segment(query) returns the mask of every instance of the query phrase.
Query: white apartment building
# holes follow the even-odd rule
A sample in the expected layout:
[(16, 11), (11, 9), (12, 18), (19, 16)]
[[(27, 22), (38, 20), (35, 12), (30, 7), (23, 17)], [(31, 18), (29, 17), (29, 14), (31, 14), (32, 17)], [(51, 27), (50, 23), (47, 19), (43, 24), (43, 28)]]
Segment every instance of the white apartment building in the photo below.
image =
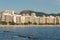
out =
[(6, 10), (1, 13), (0, 14), (0, 21), (12, 22), (13, 21), (16, 23), (21, 23), (30, 22), (35, 23), (33, 22), (40, 23), (44, 23), (42, 24), (47, 23), (56, 23), (54, 24), (59, 23), (60, 25), (60, 17), (59, 16), (53, 17), (55, 16), (48, 16), (46, 17), (45, 15), (37, 17), (36, 14), (37, 13), (32, 13), (31, 16), (28, 14), (19, 15), (21, 14), (14, 14), (14, 11)]
[(46, 23), (55, 23), (55, 19), (54, 21), (55, 17), (53, 16), (47, 16), (46, 19)]
[(58, 18), (59, 20), (59, 25), (60, 23), (60, 17)]
[(14, 21), (13, 20), (14, 11), (6, 10), (2, 12), (2, 21), (10, 22)]
[(25, 16), (25, 21), (26, 23), (31, 22), (31, 16)]
[(58, 16), (56, 16), (56, 23), (60, 23), (60, 17)]
[(39, 23), (45, 23), (43, 21), (43, 17), (40, 17), (39, 21), (40, 19)]
[(32, 13), (31, 16), (31, 22), (34, 23), (34, 18), (36, 17), (36, 13)]
[(44, 15), (40, 17), (40, 21), (38, 22), (45, 24), (46, 22), (46, 16)]
[(21, 15), (16, 14), (16, 23), (21, 23)]
[(21, 23), (25, 23), (25, 16), (21, 16)]
[(40, 18), (41, 17), (35, 17), (34, 20), (35, 23), (39, 24)]

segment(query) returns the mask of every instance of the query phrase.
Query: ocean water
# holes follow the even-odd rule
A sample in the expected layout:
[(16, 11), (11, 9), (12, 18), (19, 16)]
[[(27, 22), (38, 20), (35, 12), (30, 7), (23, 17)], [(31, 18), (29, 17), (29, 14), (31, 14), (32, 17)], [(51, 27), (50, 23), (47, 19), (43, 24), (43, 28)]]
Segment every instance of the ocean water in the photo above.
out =
[[(0, 40), (60, 40), (60, 26), (46, 26), (42, 27), (41, 25), (41, 27), (37, 26), (32, 26), (34, 27), (28, 26), (30, 27), (0, 27)], [(32, 35), (36, 38), (28, 38), (29, 36), (33, 36)], [(11, 32), (4, 32), (5, 30), (9, 30)], [(20, 35), (24, 37), (17, 36)]]

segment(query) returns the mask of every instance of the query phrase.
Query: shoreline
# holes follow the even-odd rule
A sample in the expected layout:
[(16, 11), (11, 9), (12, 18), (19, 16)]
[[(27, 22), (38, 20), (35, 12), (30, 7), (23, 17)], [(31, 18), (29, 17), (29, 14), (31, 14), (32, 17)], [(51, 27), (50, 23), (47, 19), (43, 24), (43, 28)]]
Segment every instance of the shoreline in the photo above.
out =
[(35, 27), (33, 26), (42, 27), (48, 27), (46, 26), (52, 27), (56, 26), (60, 27), (60, 25), (0, 25), (0, 27)]

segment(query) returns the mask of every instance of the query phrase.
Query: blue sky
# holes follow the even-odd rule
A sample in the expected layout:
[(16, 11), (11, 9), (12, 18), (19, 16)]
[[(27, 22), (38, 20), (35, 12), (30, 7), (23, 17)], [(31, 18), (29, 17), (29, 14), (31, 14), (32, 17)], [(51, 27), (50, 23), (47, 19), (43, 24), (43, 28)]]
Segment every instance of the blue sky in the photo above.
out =
[(0, 0), (0, 11), (7, 10), (13, 10), (18, 13), (23, 10), (31, 10), (40, 12), (51, 13), (60, 13), (60, 0)]

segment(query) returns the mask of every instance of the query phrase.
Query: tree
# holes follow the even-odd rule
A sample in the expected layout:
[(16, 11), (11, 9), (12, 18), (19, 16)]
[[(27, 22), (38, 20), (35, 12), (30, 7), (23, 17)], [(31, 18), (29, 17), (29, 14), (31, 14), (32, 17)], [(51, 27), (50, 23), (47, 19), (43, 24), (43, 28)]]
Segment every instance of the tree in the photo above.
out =
[(16, 25), (20, 25), (20, 23), (15, 23)]
[(26, 23), (25, 21), (24, 25), (28, 25), (27, 21)]
[(60, 24), (58, 23), (57, 21), (56, 25)]
[(29, 21), (28, 24), (32, 24), (33, 23)]
[(5, 25), (7, 25), (7, 22), (5, 21), (1, 21), (0, 24)]
[(33, 24), (37, 25), (37, 23), (35, 21)]
[(17, 23), (13, 22), (9, 22), (10, 25), (15, 25)]
[(39, 23), (39, 25), (43, 25), (45, 23)]
[(20, 25), (24, 25), (24, 23), (20, 23)]

